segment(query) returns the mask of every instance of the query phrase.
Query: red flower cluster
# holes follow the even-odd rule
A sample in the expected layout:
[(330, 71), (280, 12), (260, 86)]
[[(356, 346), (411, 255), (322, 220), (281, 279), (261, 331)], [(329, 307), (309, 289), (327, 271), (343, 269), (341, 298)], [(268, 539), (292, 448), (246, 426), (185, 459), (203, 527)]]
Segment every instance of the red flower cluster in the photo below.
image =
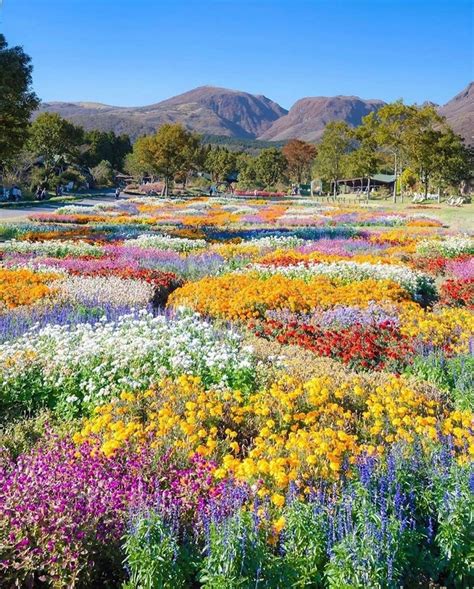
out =
[(441, 287), (440, 292), (440, 303), (443, 305), (461, 307), (466, 307), (470, 309), (474, 309), (474, 281), (473, 277), (468, 279), (450, 279), (445, 281)]
[(446, 266), (448, 262), (460, 262), (469, 259), (470, 255), (462, 255), (455, 258), (448, 258), (441, 256), (418, 256), (413, 258), (412, 265), (417, 269), (431, 274), (437, 276), (446, 274)]
[(395, 372), (399, 372), (406, 366), (413, 351), (413, 347), (409, 339), (401, 334), (398, 328), (388, 321), (377, 325), (363, 325), (359, 323), (338, 330), (332, 329), (327, 330), (307, 324), (294, 321), (286, 323), (271, 319), (260, 322), (255, 322), (249, 326), (256, 335), (269, 339), (276, 339), (279, 343), (297, 345), (310, 350), (319, 356), (328, 357), (339, 360), (353, 369), (374, 370), (389, 370)]

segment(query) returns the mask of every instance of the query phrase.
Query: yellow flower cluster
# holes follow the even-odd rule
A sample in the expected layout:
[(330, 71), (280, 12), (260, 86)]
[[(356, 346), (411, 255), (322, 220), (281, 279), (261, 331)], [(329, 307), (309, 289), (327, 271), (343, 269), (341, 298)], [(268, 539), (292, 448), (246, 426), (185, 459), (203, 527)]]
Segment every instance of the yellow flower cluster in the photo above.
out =
[(367, 280), (339, 286), (329, 278), (318, 276), (308, 281), (289, 278), (278, 274), (265, 278), (253, 273), (229, 274), (217, 277), (207, 277), (195, 282), (186, 284), (174, 292), (169, 298), (168, 305), (173, 306), (184, 305), (204, 314), (229, 320), (247, 320), (263, 316), (268, 309), (288, 309), (292, 311), (309, 311), (317, 307), (328, 308), (338, 304), (354, 305), (364, 307), (371, 301), (387, 301), (400, 302), (410, 298), (406, 291), (391, 281)]
[(0, 268), (0, 307), (3, 303), (7, 308), (12, 308), (23, 305), (29, 305), (43, 298), (54, 294), (55, 290), (49, 283), (60, 278), (60, 275), (52, 273), (41, 273), (26, 269), (10, 269)]
[(303, 491), (311, 480), (317, 478), (337, 480), (344, 464), (352, 464), (361, 453), (382, 455), (392, 443), (406, 442), (408, 448), (416, 438), (427, 451), (438, 438), (438, 430), (456, 436), (456, 449), (462, 461), (474, 447), (474, 437), (469, 429), (474, 415), (468, 412), (447, 412), (440, 403), (413, 389), (402, 379), (393, 377), (382, 380), (378, 386), (361, 377), (348, 376), (343, 380), (328, 376), (317, 377), (303, 383), (286, 376), (262, 391), (246, 396), (238, 391), (205, 390), (198, 377), (183, 376), (174, 381), (165, 379), (157, 389), (135, 394), (125, 393), (119, 398), (99, 408), (94, 416), (85, 422), (82, 431), (74, 436), (76, 443), (97, 439), (103, 452), (109, 457), (124, 444), (151, 444), (161, 454), (171, 449), (184, 457), (197, 453), (217, 461), (216, 478), (231, 476), (258, 487), (260, 496), (269, 495), (275, 506), (281, 506), (287, 486), (293, 481)]
[(452, 308), (446, 307), (433, 312), (425, 310), (415, 304), (406, 303), (401, 306), (400, 318), (402, 335), (416, 338), (427, 344), (431, 344), (435, 346), (450, 346), (455, 351), (460, 353), (467, 352), (469, 348), (469, 340), (474, 332), (474, 315), (468, 310), (460, 308)]

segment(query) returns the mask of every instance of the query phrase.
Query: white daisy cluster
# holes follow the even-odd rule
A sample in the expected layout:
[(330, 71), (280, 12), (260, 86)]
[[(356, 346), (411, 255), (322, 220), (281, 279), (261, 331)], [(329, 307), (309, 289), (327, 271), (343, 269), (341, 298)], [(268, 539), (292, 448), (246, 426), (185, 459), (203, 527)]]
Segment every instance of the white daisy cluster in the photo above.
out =
[(78, 303), (94, 303), (99, 304), (109, 302), (117, 306), (128, 305), (140, 307), (147, 305), (153, 297), (154, 291), (153, 285), (143, 280), (127, 279), (114, 276), (97, 276), (91, 277), (75, 276), (71, 276), (60, 282), (59, 287), (59, 295), (63, 298), (71, 302)]
[(263, 237), (249, 240), (244, 243), (247, 245), (251, 245), (259, 247), (261, 249), (289, 249), (304, 245), (305, 244), (310, 243), (301, 238), (293, 236), (266, 236), (268, 237)]
[(207, 247), (206, 241), (202, 239), (175, 238), (165, 235), (142, 235), (135, 239), (128, 240), (126, 246), (137, 247), (147, 249), (168, 250), (183, 253), (205, 248)]
[(231, 330), (219, 331), (195, 314), (185, 314), (174, 317), (154, 316), (144, 310), (137, 313), (125, 315), (114, 321), (99, 321), (94, 324), (83, 323), (72, 326), (49, 325), (40, 329), (32, 329), (17, 339), (0, 344), (0, 404), (14, 398), (21, 398), (23, 402), (45, 400), (52, 406), (60, 406), (66, 413), (73, 414), (85, 407), (94, 406), (123, 391), (145, 389), (166, 376), (174, 377), (184, 373), (198, 375), (207, 386), (245, 386), (253, 381), (254, 361), (251, 349), (244, 347), (240, 336)]
[(74, 241), (68, 241), (54, 240), (41, 242), (9, 240), (11, 241), (0, 242), (0, 251), (8, 253), (20, 253), (27, 254), (31, 253), (44, 256), (58, 257), (75, 256), (73, 257), (88, 256), (100, 257), (103, 253), (103, 249), (99, 246), (90, 244), (82, 240)]
[(417, 247), (417, 253), (424, 255), (439, 255), (452, 258), (465, 254), (474, 255), (474, 238), (464, 235), (466, 236), (449, 236), (442, 240), (425, 240), (420, 242)]

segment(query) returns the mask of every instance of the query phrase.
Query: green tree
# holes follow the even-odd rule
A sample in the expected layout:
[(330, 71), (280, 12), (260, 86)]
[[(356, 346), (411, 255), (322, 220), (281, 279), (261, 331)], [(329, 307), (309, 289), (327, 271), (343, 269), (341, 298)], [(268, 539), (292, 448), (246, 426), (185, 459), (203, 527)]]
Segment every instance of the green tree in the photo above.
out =
[(288, 165), (286, 159), (281, 150), (274, 148), (266, 148), (268, 149), (263, 149), (255, 159), (254, 165), (257, 179), (260, 180), (263, 185), (271, 187), (284, 180)]
[(31, 88), (32, 80), (32, 71), (31, 58), (25, 54), (21, 47), (9, 47), (4, 36), (0, 33), (0, 163), (0, 167), (20, 152), (28, 137), (29, 120), (32, 113), (38, 106), (39, 100)]
[(83, 129), (74, 125), (56, 113), (45, 112), (39, 115), (31, 125), (29, 143), (29, 147), (33, 154), (43, 158), (46, 176), (47, 177), (53, 172), (55, 168), (59, 168), (60, 174), (67, 163), (71, 163), (77, 160), (79, 155), (78, 148), (82, 143), (84, 138)]
[(122, 171), (126, 155), (132, 151), (132, 146), (129, 136), (125, 134), (121, 135), (117, 135), (112, 131), (107, 132), (98, 130), (93, 130), (84, 133), (84, 141), (86, 148), (82, 158), (83, 163), (89, 167), (97, 166), (101, 162), (105, 160), (109, 162), (114, 169)]
[(427, 106), (417, 109), (406, 135), (405, 148), (411, 169), (416, 171), (423, 186), (425, 198), (427, 196), (431, 183), (435, 181), (438, 187), (448, 184), (459, 184), (469, 173), (469, 155), (467, 150), (463, 145), (461, 138), (456, 135), (432, 106)]
[(195, 160), (198, 156), (200, 140), (199, 136), (188, 131), (180, 124), (164, 124), (155, 135), (142, 137), (135, 142), (133, 152), (133, 157), (135, 168), (159, 175), (164, 178), (164, 194), (168, 196), (170, 183), (176, 175), (182, 173), (184, 169), (189, 170), (195, 166)]
[(352, 135), (351, 130), (348, 124), (342, 121), (332, 121), (326, 125), (320, 144), (318, 146), (318, 153), (315, 165), (316, 172), (323, 180), (333, 183), (333, 194), (337, 195), (337, 183), (343, 176), (343, 174), (347, 167), (347, 157), (351, 147), (352, 139)]
[(376, 134), (376, 124), (373, 118), (366, 117), (366, 121), (352, 131), (352, 135), (354, 144), (354, 149), (347, 155), (347, 172), (349, 176), (356, 177), (369, 178), (376, 173), (380, 164), (380, 159)]
[[(393, 103), (385, 105), (379, 110), (368, 115), (363, 120), (363, 124), (369, 128), (373, 129), (374, 137), (380, 149), (390, 154), (393, 159), (393, 168), (395, 177), (398, 177), (408, 163), (407, 144), (409, 132), (412, 130), (417, 111), (416, 106), (406, 105), (400, 100)], [(394, 188), (394, 200), (396, 200), (396, 182)]]
[(236, 168), (238, 172), (238, 182), (240, 187), (245, 188), (255, 188), (259, 185), (258, 182), (255, 161), (256, 163), (256, 158), (244, 152), (237, 154), (236, 161)]
[(216, 147), (209, 150), (206, 156), (205, 165), (206, 170), (210, 173), (213, 181), (218, 182), (224, 181), (228, 176), (237, 171), (237, 156), (235, 152), (232, 152), (225, 148)]
[(299, 184), (304, 180), (310, 180), (311, 170), (317, 151), (315, 146), (309, 143), (296, 139), (291, 140), (283, 147), (282, 152), (287, 161), (290, 177)]
[(100, 186), (113, 186), (114, 180), (114, 171), (112, 166), (110, 162), (106, 160), (103, 160), (96, 166), (92, 168), (91, 172), (93, 177), (96, 184)]

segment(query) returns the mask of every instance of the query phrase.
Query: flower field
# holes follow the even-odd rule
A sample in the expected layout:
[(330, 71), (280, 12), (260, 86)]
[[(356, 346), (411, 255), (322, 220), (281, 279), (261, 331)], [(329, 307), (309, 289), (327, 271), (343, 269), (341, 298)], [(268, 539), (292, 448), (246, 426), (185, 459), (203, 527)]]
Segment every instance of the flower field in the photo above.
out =
[(474, 239), (411, 209), (395, 214), (381, 208), (337, 207), (302, 198), (275, 200), (263, 194), (255, 197), (173, 199), (137, 198), (89, 207), (70, 205), (0, 229), (0, 587), (201, 589), (266, 588), (372, 589), (474, 587), (472, 529), (474, 515)]

